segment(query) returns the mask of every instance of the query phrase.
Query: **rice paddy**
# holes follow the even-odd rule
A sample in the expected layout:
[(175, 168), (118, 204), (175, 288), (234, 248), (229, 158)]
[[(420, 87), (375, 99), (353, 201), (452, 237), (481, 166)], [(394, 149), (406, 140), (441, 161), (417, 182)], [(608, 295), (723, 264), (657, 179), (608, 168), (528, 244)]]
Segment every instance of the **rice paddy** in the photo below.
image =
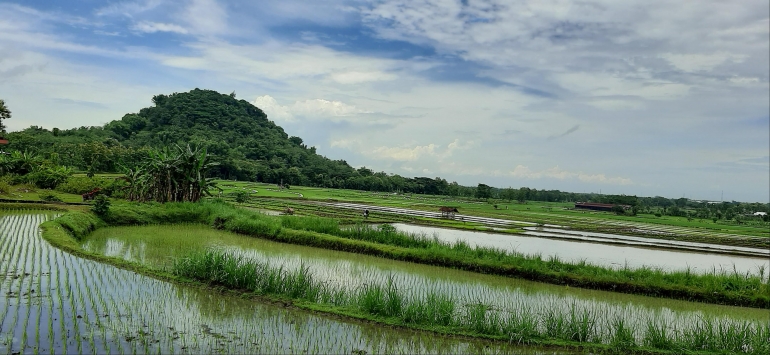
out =
[[(770, 311), (668, 300), (598, 291), (590, 291), (387, 260), (354, 254), (281, 244), (208, 229), (201, 225), (173, 226), (118, 227), (101, 229), (82, 242), (85, 249), (150, 264), (158, 268), (171, 267), (177, 259), (176, 271), (188, 276), (235, 287), (350, 308), (375, 316), (395, 317), (408, 324), (416, 319), (433, 319), (430, 324), (442, 324), (481, 334), (506, 337), (517, 342), (544, 338), (632, 347), (644, 346), (660, 349), (726, 349), (762, 353), (770, 324)], [(231, 284), (223, 278), (226, 263), (235, 270), (244, 265), (249, 269), (264, 272), (235, 278), (256, 282), (261, 275), (274, 275), (262, 284)], [(178, 263), (179, 257), (194, 253), (185, 268)], [(301, 293), (288, 285), (304, 279)], [(433, 305), (439, 308), (426, 310), (418, 305)], [(220, 254), (205, 254), (212, 249)]]
[(464, 242), (473, 247), (477, 246), (491, 247), (530, 255), (539, 253), (544, 258), (555, 257), (568, 262), (579, 262), (583, 259), (588, 263), (606, 267), (619, 268), (627, 267), (633, 269), (645, 267), (679, 271), (688, 269), (699, 274), (723, 270), (742, 274), (759, 275), (761, 271), (770, 271), (770, 251), (756, 250), (760, 253), (764, 252), (764, 256), (740, 256), (648, 248), (633, 246), (598, 244), (573, 240), (556, 240), (532, 236), (510, 235), (411, 225), (400, 223), (392, 224), (398, 231), (435, 238), (446, 243)]
[(350, 353), (361, 354), (384, 353), (516, 353), (551, 354), (557, 351), (529, 347), (523, 348), (490, 342), (438, 337), (432, 334), (409, 332), (359, 323), (343, 321), (284, 307), (247, 300), (210, 290), (172, 284), (107, 265), (73, 256), (51, 246), (40, 237), (39, 224), (50, 218), (51, 214), (0, 214), (0, 353), (57, 353), (131, 354), (160, 353), (297, 353)]

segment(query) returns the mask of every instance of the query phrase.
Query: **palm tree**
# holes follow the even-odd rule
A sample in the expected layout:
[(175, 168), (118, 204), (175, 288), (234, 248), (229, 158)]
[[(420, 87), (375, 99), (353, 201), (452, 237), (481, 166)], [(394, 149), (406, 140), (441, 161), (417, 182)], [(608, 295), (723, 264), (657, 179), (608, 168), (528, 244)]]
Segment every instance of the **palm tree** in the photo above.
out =
[(0, 99), (0, 136), (5, 133), (6, 128), (3, 122), (6, 118), (7, 119), (11, 118), (11, 112), (6, 106), (4, 100)]

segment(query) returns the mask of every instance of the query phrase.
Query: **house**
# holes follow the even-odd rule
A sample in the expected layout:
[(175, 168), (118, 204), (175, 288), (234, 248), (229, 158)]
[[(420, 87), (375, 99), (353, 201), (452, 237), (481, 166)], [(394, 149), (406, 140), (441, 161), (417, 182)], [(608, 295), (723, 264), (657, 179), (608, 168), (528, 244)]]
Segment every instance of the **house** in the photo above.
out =
[(763, 212), (759, 211), (761, 212), (754, 212), (753, 215), (754, 216), (762, 217), (767, 215), (767, 212)]

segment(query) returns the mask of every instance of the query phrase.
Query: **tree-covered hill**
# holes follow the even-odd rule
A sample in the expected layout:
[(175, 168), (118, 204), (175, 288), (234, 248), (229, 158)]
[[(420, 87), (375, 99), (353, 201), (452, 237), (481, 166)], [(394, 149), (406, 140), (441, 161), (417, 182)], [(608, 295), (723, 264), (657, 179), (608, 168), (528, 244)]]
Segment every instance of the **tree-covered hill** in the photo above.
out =
[(195, 89), (189, 92), (155, 96), (152, 100), (154, 105), (124, 116), (101, 127), (86, 127), (48, 130), (34, 126), (8, 135), (10, 142), (9, 148), (48, 156), (53, 154), (59, 163), (84, 171), (105, 172), (119, 172), (122, 166), (132, 166), (145, 156), (144, 149), (166, 147), (175, 143), (205, 148), (221, 163), (212, 172), (220, 178), (291, 184), (388, 191), (396, 190), (423, 193), (444, 193), (449, 185), (444, 179), (420, 178), (413, 179), (373, 172), (367, 168), (354, 169), (343, 160), (332, 160), (317, 154), (314, 147), (307, 147), (299, 137), (289, 137), (280, 126), (269, 120), (263, 111), (244, 100), (237, 100), (233, 94), (227, 95), (208, 90)]

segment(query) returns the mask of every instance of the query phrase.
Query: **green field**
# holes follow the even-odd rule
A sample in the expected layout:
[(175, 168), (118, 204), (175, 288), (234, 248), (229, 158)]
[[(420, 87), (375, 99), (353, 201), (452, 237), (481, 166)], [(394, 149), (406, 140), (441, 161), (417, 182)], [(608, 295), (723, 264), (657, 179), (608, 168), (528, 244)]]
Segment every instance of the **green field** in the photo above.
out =
[[(286, 199), (286, 205), (301, 206), (304, 201), (330, 201), (358, 203), (435, 212), (442, 206), (457, 207), (461, 214), (484, 217), (568, 226), (578, 230), (616, 232), (623, 234), (683, 240), (723, 244), (767, 247), (767, 239), (770, 235), (770, 225), (762, 224), (753, 225), (729, 223), (722, 221), (715, 223), (709, 220), (689, 219), (682, 217), (665, 216), (657, 217), (651, 214), (640, 214), (636, 216), (619, 216), (609, 212), (574, 210), (574, 203), (563, 203), (530, 201), (523, 203), (504, 201), (480, 201), (473, 199), (428, 195), (383, 193), (362, 191), (294, 186), (289, 189), (280, 189), (277, 185), (249, 182), (221, 181), (219, 185), (223, 190), (223, 197), (231, 197), (239, 190), (250, 194), (249, 203), (258, 206), (271, 203), (258, 201), (263, 198)], [(635, 229), (649, 229), (659, 232), (654, 235), (640, 233)]]

